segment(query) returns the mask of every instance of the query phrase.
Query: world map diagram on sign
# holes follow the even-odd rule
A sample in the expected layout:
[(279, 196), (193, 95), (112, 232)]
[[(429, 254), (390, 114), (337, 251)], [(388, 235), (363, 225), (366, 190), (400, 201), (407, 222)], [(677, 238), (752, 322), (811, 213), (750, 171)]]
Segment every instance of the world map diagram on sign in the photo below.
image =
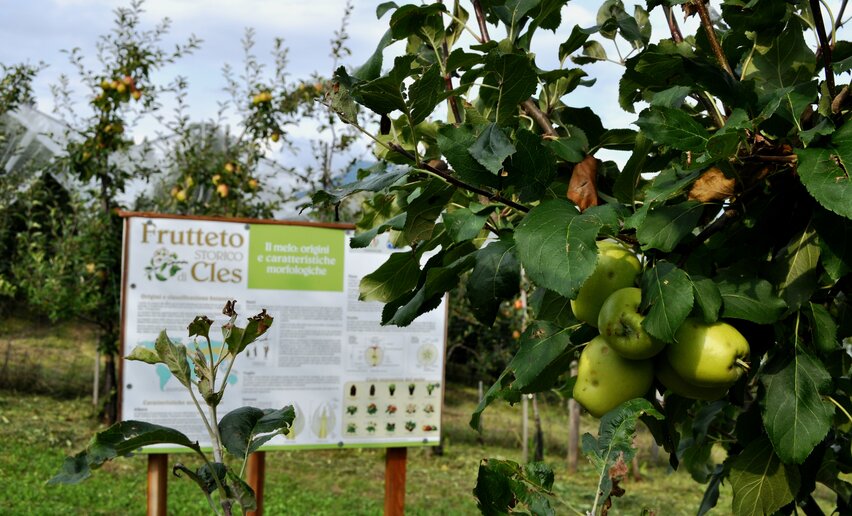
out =
[[(173, 378), (173, 374), (165, 364), (159, 363), (155, 365), (155, 372), (158, 378), (158, 383), (160, 391), (164, 391)], [(214, 352), (214, 359), (218, 359), (220, 351), (223, 347), (223, 342), (211, 341)], [(236, 372), (232, 371), (227, 378), (228, 385), (234, 385), (238, 382), (238, 378)], [(139, 342), (140, 346), (153, 350), (155, 349), (155, 344), (153, 341)], [(188, 360), (192, 379), (195, 381), (198, 379), (195, 373), (194, 363), (190, 360)]]

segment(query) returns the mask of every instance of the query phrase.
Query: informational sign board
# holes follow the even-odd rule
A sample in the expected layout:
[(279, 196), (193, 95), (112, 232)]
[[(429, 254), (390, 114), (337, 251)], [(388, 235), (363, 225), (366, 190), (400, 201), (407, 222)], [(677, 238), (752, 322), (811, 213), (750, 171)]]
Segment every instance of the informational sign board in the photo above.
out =
[[(230, 373), (218, 416), (242, 406), (279, 409), (292, 403), (297, 413), (290, 435), (274, 437), (263, 449), (438, 445), (441, 428), (446, 312), (443, 304), (405, 328), (379, 325), (382, 303), (359, 301), (359, 282), (396, 252), (386, 239), (376, 239), (368, 248), (350, 249), (351, 228), (312, 225), (170, 217), (129, 213), (125, 217), (122, 316), (122, 344), (124, 356), (137, 346), (153, 347), (158, 334), (165, 328), (171, 340), (185, 344), (191, 353), (196, 344), (186, 328), (196, 315), (206, 315), (216, 321), (210, 332), (215, 354), (224, 349), (219, 327), (228, 320), (221, 312), (227, 300), (237, 300), (238, 326), (264, 308), (275, 319), (269, 331), (240, 355)], [(209, 447), (209, 437), (186, 389), (174, 379), (166, 366), (126, 360), (122, 362), (121, 417), (174, 427)], [(144, 451), (161, 453), (186, 450), (150, 446)]]

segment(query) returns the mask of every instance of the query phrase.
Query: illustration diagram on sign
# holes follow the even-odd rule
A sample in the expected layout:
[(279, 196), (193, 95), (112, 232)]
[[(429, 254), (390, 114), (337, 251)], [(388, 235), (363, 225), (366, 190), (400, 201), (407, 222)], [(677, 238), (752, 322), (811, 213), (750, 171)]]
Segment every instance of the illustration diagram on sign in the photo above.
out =
[(303, 412), (301, 408), (296, 402), (291, 405), (293, 405), (295, 416), (293, 423), (288, 432), (285, 436), (286, 439), (291, 440), (295, 440), (297, 436), (304, 430), (305, 424), (305, 418)]
[(381, 364), (384, 352), (378, 344), (374, 344), (366, 348), (365, 357), (368, 364), (373, 367), (377, 367)]
[(435, 345), (430, 343), (425, 343), (418, 349), (417, 357), (418, 363), (423, 367), (433, 366), (436, 362), (438, 357), (438, 351)]
[(329, 438), (336, 421), (333, 407), (329, 403), (325, 403), (315, 409), (311, 418), (311, 429), (318, 439), (325, 439)]

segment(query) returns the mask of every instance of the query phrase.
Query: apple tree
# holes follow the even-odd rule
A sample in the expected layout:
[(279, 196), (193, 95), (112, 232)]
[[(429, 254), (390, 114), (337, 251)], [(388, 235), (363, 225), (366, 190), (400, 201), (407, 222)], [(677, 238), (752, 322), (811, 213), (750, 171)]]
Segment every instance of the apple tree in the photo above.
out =
[[(623, 489), (616, 484), (633, 454), (631, 435), (640, 419), (669, 454), (671, 463), (707, 486), (699, 515), (714, 507), (723, 481), (732, 487), (735, 514), (822, 514), (813, 496), (817, 482), (834, 492), (839, 513), (852, 511), (852, 485), (841, 475), (852, 471), (850, 349), (852, 342), (852, 189), (847, 162), (852, 159), (852, 127), (847, 73), (852, 65), (852, 44), (837, 38), (847, 2), (829, 16), (818, 1), (654, 0), (628, 8), (619, 0), (603, 1), (594, 26), (575, 26), (562, 15), (566, 0), (475, 0), (469, 3), (381, 4), (376, 11), (389, 25), (374, 54), (357, 70), (338, 69), (326, 101), (346, 122), (372, 135), (382, 164), (359, 182), (316, 194), (314, 201), (334, 203), (355, 192), (369, 193), (353, 246), (365, 246), (379, 233), (389, 232), (400, 250), (361, 283), (361, 299), (384, 302), (383, 324), (404, 326), (434, 307), (467, 274), (466, 294), (477, 320), (490, 325), (502, 301), (517, 296), (523, 275), (532, 282), (530, 324), (520, 341), (520, 349), (471, 417), (474, 428), (487, 404), (553, 388), (577, 393), (568, 367), (600, 333), (593, 319), (580, 320), (571, 309), (601, 259), (596, 241), (615, 241), (642, 260), (630, 286), (640, 289), (637, 328), (667, 347), (653, 360), (651, 386), (603, 414), (599, 436), (585, 435), (583, 451), (602, 474), (590, 513), (606, 512)], [(544, 466), (491, 459), (482, 461), (475, 493), (483, 513), (554, 513), (553, 473)], [(709, 377), (733, 370), (714, 393), (684, 390), (665, 378), (668, 365), (682, 378), (689, 367), (677, 354), (707, 343), (718, 352), (724, 337), (694, 337), (709, 327), (722, 327), (746, 348), (703, 364)], [(595, 107), (576, 105), (574, 91), (593, 85), (585, 70), (611, 60), (623, 66), (616, 98), (599, 98), (634, 115), (631, 128), (606, 128)], [(667, 21), (668, 31), (652, 39), (651, 15)], [(400, 41), (405, 52), (386, 63), (383, 50)], [(676, 10), (693, 19), (694, 35), (682, 32)], [(560, 44), (541, 51), (536, 40), (555, 35)], [(618, 392), (618, 379), (602, 373), (598, 380)], [(608, 161), (609, 151), (629, 152), (624, 162)], [(727, 458), (717, 464), (710, 450), (723, 446)], [(375, 114), (380, 123), (359, 115), (356, 106)], [(706, 388), (695, 375), (686, 387)], [(557, 67), (543, 65), (545, 53)]]
[[(106, 359), (103, 383), (105, 420), (115, 421), (117, 416), (117, 366), (114, 354), (118, 353), (122, 223), (116, 212), (124, 207), (119, 200), (132, 180), (148, 177), (153, 171), (129, 151), (135, 144), (130, 131), (137, 122), (159, 110), (158, 96), (171, 88), (158, 82), (157, 73), (166, 65), (193, 51), (200, 42), (195, 36), (169, 50), (164, 49), (163, 37), (168, 33), (170, 22), (166, 19), (150, 28), (144, 27), (142, 0), (133, 0), (128, 6), (114, 9), (114, 29), (98, 39), (95, 60), (87, 59), (78, 47), (67, 54), (76, 72), (75, 80), (63, 75), (53, 89), (58, 113), (67, 123), (66, 135), (57, 135), (64, 147), (64, 154), (51, 161), (48, 171), (66, 175), (82, 187), (71, 194), (72, 206), (55, 212), (52, 226), (47, 226), (30, 219), (25, 220), (26, 228), (17, 235), (17, 279), (30, 308), (56, 319), (77, 316), (94, 323), (99, 331), (99, 350)], [(76, 103), (76, 87), (83, 88), (86, 101), (82, 108)]]

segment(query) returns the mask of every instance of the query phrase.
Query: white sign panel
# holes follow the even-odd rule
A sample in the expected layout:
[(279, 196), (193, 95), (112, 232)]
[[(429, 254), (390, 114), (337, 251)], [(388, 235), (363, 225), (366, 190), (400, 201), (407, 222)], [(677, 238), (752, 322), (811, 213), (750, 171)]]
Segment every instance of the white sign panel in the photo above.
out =
[[(440, 431), (446, 312), (443, 304), (405, 328), (379, 325), (382, 303), (357, 301), (360, 279), (380, 266), (394, 250), (381, 238), (365, 249), (351, 249), (348, 244), (352, 231), (327, 227), (172, 218), (131, 214), (126, 218), (123, 281), (123, 354), (138, 346), (152, 347), (161, 330), (193, 351), (196, 342), (188, 337), (187, 326), (197, 315), (206, 315), (216, 321), (210, 332), (215, 354), (223, 348), (220, 326), (228, 320), (221, 312), (227, 300), (236, 298), (241, 327), (247, 318), (265, 309), (275, 319), (269, 331), (240, 355), (226, 380), (228, 384), (218, 417), (241, 406), (277, 409), (292, 403), (297, 413), (290, 435), (274, 437), (263, 449), (279, 449), (295, 447), (402, 446), (439, 443)], [(176, 428), (207, 446), (210, 439), (185, 388), (174, 379), (166, 366), (124, 360), (122, 376), (122, 420), (140, 420)], [(154, 446), (147, 451), (165, 451)]]

